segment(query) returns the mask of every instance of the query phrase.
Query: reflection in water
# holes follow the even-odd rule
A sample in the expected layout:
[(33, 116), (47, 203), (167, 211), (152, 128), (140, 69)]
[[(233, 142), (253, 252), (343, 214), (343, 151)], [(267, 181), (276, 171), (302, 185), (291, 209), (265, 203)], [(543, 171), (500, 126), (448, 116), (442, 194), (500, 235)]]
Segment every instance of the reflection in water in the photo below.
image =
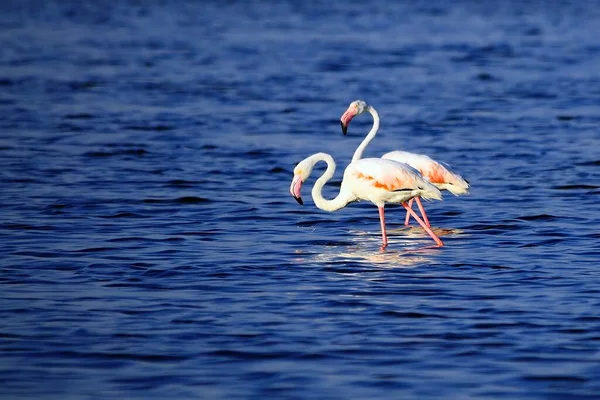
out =
[(371, 267), (375, 265), (390, 268), (413, 268), (431, 261), (428, 256), (432, 256), (434, 252), (438, 251), (438, 248), (423, 248), (415, 250), (391, 250), (379, 251), (377, 247), (366, 247), (329, 246), (322, 248), (323, 252), (313, 253), (301, 250), (296, 250), (296, 255), (300, 256), (294, 260), (300, 264), (311, 264), (348, 263), (348, 267), (355, 263), (364, 264), (365, 267)]
[[(413, 268), (431, 261), (430, 258), (437, 250), (434, 248), (423, 248), (415, 250), (387, 250), (378, 252), (374, 252), (370, 249), (352, 248), (344, 252), (335, 254), (333, 258), (340, 261), (350, 261), (367, 263), (370, 265), (378, 265), (393, 268), (397, 267), (408, 268)], [(326, 253), (322, 253), (317, 259), (322, 262), (327, 260), (328, 256)]]
[[(314, 247), (309, 251), (297, 250), (296, 254), (306, 256), (296, 260), (301, 263), (359, 262), (368, 265), (378, 265), (388, 267), (412, 268), (431, 263), (433, 259), (443, 248), (436, 247), (421, 227), (409, 226), (388, 229), (389, 245), (384, 251), (380, 249), (381, 237), (379, 232), (375, 232), (356, 230), (349, 230), (345, 238), (348, 244), (341, 244), (337, 243)], [(437, 228), (431, 228), (439, 237), (463, 234), (462, 230), (457, 229)]]

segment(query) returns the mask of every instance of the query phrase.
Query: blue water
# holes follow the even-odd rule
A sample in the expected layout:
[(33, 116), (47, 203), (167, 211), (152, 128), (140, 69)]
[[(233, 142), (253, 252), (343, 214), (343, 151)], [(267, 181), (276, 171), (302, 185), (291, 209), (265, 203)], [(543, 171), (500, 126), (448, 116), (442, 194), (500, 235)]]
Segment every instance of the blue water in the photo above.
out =
[[(191, 398), (214, 399), (376, 399), (596, 399), (600, 390), (600, 44), (600, 8), (592, 1), (508, 1), (326, 2), (10, 2), (0, 5), (0, 320), (0, 397), (4, 399)], [(365, 201), (331, 214), (315, 208), (306, 182), (303, 208), (288, 193), (294, 164), (316, 151), (332, 153), (340, 168), (324, 194), (332, 198), (339, 189), (342, 171), (372, 123), (368, 114), (353, 119), (347, 138), (340, 133), (339, 118), (351, 101), (361, 98), (378, 108), (382, 128), (364, 155), (376, 157), (396, 148), (426, 154), (450, 164), (472, 184), (471, 194), (426, 204), (432, 224), (447, 246), (437, 249), (420, 227), (404, 227), (401, 207), (386, 207), (390, 244), (382, 253), (377, 208)]]

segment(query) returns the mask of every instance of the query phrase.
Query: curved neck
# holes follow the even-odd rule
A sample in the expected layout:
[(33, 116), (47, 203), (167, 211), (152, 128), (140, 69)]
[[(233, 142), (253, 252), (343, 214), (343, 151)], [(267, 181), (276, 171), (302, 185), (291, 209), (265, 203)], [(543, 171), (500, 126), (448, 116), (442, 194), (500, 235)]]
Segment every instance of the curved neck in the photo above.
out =
[(368, 110), (373, 117), (373, 124), (371, 129), (368, 134), (356, 150), (352, 158), (352, 162), (356, 161), (362, 158), (362, 155), (365, 149), (370, 142), (375, 136), (378, 132), (380, 120), (377, 112), (372, 106), (368, 106), (367, 110)]
[(328, 200), (323, 197), (322, 190), (324, 186), (333, 176), (336, 169), (336, 165), (331, 155), (324, 153), (318, 153), (311, 157), (313, 157), (311, 164), (311, 168), (320, 161), (325, 161), (327, 164), (327, 168), (323, 175), (316, 181), (312, 189), (312, 198), (318, 208), (327, 211), (336, 211), (346, 206), (352, 200), (352, 196), (346, 193), (341, 188), (338, 195), (334, 199)]

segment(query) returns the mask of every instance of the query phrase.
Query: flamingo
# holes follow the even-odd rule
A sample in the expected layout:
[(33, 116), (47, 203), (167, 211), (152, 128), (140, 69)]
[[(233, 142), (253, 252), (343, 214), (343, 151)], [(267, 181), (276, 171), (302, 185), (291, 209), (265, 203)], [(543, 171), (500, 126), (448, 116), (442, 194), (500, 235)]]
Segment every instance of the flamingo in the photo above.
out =
[(312, 189), (312, 197), (317, 207), (323, 210), (332, 212), (340, 209), (353, 202), (361, 200), (368, 200), (378, 206), (382, 237), (382, 250), (386, 249), (388, 242), (385, 223), (384, 208), (386, 203), (394, 203), (401, 204), (425, 230), (439, 247), (444, 244), (405, 202), (417, 196), (430, 200), (442, 200), (441, 192), (414, 169), (406, 164), (378, 158), (367, 158), (353, 161), (346, 167), (339, 194), (331, 200), (325, 199), (322, 194), (323, 186), (334, 176), (336, 165), (332, 156), (325, 153), (316, 153), (301, 161), (294, 169), (294, 176), (290, 186), (290, 194), (302, 205), (301, 190), (303, 184), (310, 176), (314, 167), (318, 162), (323, 161), (327, 164), (327, 168), (321, 177), (317, 179)]
[[(412, 153), (404, 151), (392, 151), (383, 155), (382, 159), (391, 160), (407, 164), (419, 171), (425, 178), (439, 189), (449, 191), (456, 196), (467, 193), (470, 187), (469, 183), (459, 175), (451, 170), (449, 166), (436, 161), (425, 155)], [(340, 119), (343, 134), (346, 135), (348, 126), (351, 120), (356, 116), (368, 111), (373, 116), (373, 126), (366, 137), (356, 150), (351, 161), (355, 162), (360, 159), (366, 147), (375, 136), (379, 130), (380, 119), (378, 114), (374, 107), (361, 100), (356, 100), (351, 103)], [(430, 228), (430, 224), (421, 202), (418, 196), (410, 199), (408, 205), (412, 210), (413, 200), (415, 200), (426, 225)], [(411, 214), (407, 211), (405, 219), (405, 225), (408, 225)]]

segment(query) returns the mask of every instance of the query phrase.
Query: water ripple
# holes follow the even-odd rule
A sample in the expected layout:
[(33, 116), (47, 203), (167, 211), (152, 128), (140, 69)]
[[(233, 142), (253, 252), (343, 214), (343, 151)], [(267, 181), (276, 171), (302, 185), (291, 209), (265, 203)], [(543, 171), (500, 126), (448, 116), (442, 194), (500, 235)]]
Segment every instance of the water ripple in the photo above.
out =
[[(0, 349), (2, 398), (96, 398), (101, 394), (121, 398), (347, 398), (482, 399), (597, 398), (599, 329), (598, 302), (599, 217), (598, 132), (598, 8), (584, 2), (568, 1), (539, 7), (523, 2), (432, 3), (353, 2), (248, 4), (241, 2), (195, 3), (183, 0), (174, 3), (104, 2), (44, 2), (3, 9), (0, 111), (0, 244), (3, 250)], [(347, 137), (340, 133), (339, 116), (356, 97), (372, 102), (382, 116), (380, 132), (364, 153), (375, 158), (394, 148), (423, 153), (450, 164), (473, 184), (470, 195), (425, 204), (434, 230), (446, 244), (438, 249), (418, 225), (405, 226), (402, 208), (385, 207), (390, 245), (382, 252), (377, 208), (365, 201), (332, 213), (320, 212), (309, 198), (315, 175), (307, 181), (304, 208), (288, 195), (295, 163), (321, 150), (333, 154), (339, 169), (323, 191), (331, 199), (340, 191), (343, 170), (372, 123), (369, 116), (357, 116)]]

